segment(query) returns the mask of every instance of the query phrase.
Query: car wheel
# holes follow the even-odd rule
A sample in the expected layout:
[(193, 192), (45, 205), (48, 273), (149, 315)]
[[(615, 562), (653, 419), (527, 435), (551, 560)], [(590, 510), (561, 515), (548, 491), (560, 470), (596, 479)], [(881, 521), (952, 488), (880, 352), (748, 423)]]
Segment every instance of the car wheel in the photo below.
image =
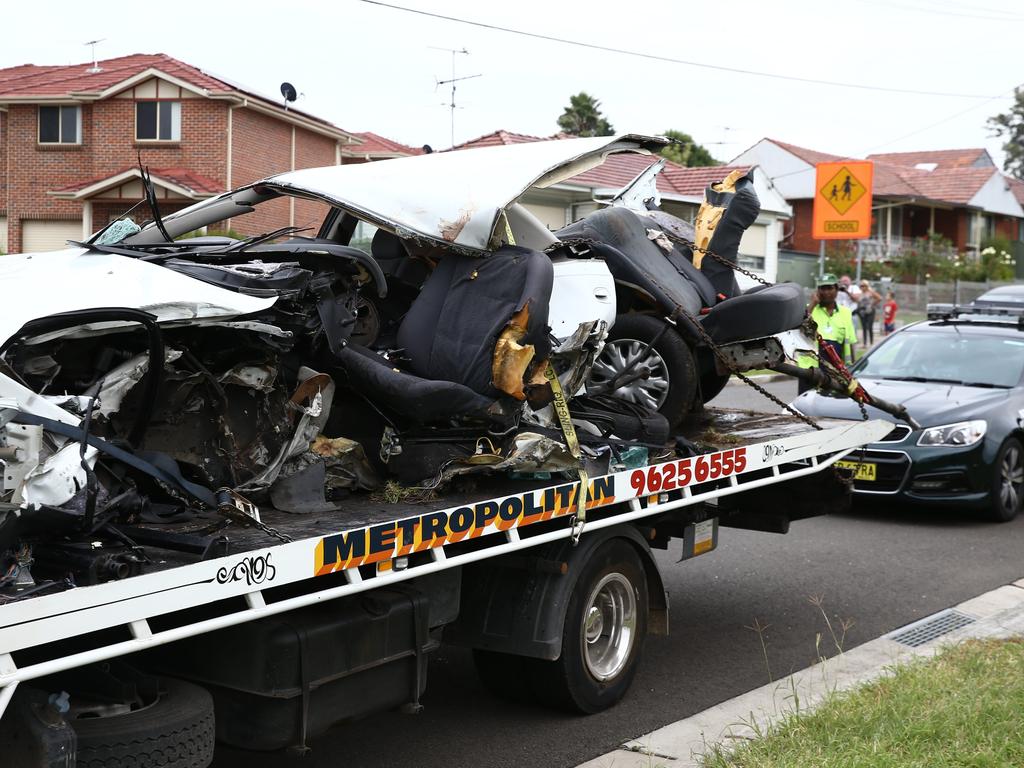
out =
[[(630, 313), (618, 316), (601, 353), (593, 365), (590, 380), (593, 385), (613, 385), (605, 394), (657, 411), (667, 418), (671, 427), (676, 427), (693, 403), (697, 384), (697, 373), (694, 357), (689, 347), (676, 330), (661, 319), (648, 315)], [(615, 381), (642, 367), (646, 368), (647, 376), (615, 386)]]
[(213, 698), (205, 689), (191, 683), (168, 678), (163, 680), (159, 697), (147, 706), (121, 713), (75, 719), (70, 722), (77, 736), (77, 765), (81, 768), (137, 768), (141, 766), (165, 766), (177, 768), (206, 768), (213, 760), (215, 737)]
[(999, 449), (994, 466), (995, 470), (991, 495), (990, 519), (1000, 523), (1014, 519), (1020, 511), (1024, 497), (1024, 449), (1019, 439), (1011, 437), (1007, 439)]
[(529, 666), (534, 691), (542, 702), (552, 706), (589, 713), (599, 712), (618, 702), (626, 692), (637, 671), (648, 620), (648, 595), (643, 566), (635, 549), (623, 539), (613, 539), (596, 550), (585, 565), (569, 600), (563, 633), (560, 657), (554, 661), (531, 659)]

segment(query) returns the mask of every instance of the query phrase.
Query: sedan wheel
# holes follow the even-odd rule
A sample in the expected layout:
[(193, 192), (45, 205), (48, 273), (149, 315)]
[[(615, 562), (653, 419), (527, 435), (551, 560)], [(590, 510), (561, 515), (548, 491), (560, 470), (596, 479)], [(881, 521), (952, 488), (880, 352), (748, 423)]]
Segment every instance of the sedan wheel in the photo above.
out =
[(995, 474), (992, 491), (992, 505), (990, 511), (991, 519), (1000, 522), (1009, 521), (1017, 516), (1024, 500), (1024, 448), (1017, 438), (1009, 438), (1001, 447), (995, 463)]

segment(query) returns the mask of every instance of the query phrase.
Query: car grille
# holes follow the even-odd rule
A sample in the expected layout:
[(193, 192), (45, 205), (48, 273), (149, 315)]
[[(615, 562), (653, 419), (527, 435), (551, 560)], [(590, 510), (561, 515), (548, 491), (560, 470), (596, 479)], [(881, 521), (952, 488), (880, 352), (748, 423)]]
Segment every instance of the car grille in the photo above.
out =
[(909, 457), (905, 453), (898, 451), (854, 451), (846, 457), (846, 461), (862, 461), (876, 464), (876, 481), (855, 481), (854, 488), (857, 492), (876, 493), (894, 493), (898, 491), (906, 478), (911, 464)]
[(888, 442), (900, 442), (908, 436), (912, 430), (909, 426), (902, 424), (897, 424), (889, 433), (878, 441), (879, 443)]

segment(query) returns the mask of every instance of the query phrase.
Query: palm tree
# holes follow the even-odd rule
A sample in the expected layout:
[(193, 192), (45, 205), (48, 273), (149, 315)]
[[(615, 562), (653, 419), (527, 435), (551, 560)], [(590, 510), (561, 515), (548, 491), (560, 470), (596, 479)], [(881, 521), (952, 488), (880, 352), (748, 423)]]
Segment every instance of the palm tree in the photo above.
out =
[(599, 101), (585, 92), (581, 92), (570, 97), (570, 104), (565, 109), (563, 113), (557, 120), (558, 126), (566, 133), (576, 136), (584, 137), (613, 135), (614, 129), (610, 123), (601, 114)]

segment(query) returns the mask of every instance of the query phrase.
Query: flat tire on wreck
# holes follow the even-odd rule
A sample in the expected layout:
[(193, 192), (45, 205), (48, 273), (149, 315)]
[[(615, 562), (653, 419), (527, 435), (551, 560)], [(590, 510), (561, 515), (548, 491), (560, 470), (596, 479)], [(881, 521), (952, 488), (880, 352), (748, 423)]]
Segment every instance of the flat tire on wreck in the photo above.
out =
[(151, 705), (123, 714), (77, 719), (70, 722), (77, 736), (76, 765), (80, 768), (150, 768), (158, 766), (169, 768), (207, 768), (213, 761), (215, 738), (214, 706), (211, 695), (204, 688), (184, 681), (166, 678), (161, 681), (161, 695)]

